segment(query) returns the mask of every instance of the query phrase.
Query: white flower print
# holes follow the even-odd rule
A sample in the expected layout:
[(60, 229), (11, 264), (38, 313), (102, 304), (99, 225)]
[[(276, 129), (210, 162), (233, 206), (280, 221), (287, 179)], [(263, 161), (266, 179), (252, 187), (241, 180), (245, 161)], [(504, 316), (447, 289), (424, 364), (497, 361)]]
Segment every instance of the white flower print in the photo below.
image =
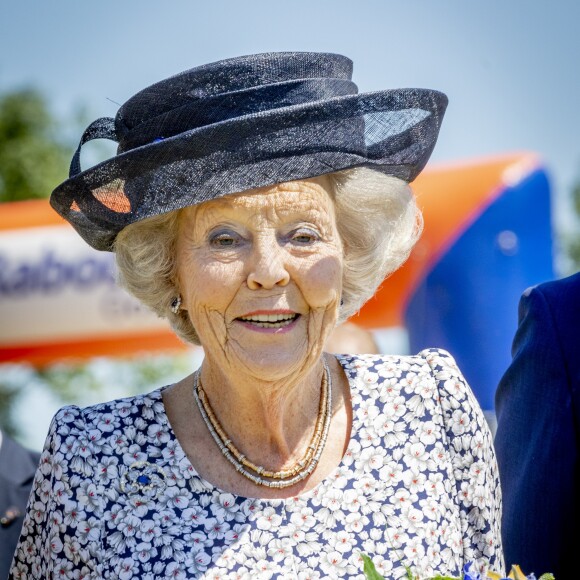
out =
[(61, 512), (55, 512), (51, 513), (49, 521), (53, 533), (65, 533), (65, 527), (63, 524), (63, 516)]
[(474, 490), (469, 481), (461, 482), (459, 494), (462, 499), (466, 504), (470, 504), (473, 500), (473, 496)]
[(147, 542), (142, 542), (135, 545), (136, 555), (140, 562), (145, 563), (157, 556), (158, 550), (151, 543)]
[(360, 436), (361, 445), (366, 448), (370, 447), (374, 449), (381, 443), (381, 438), (376, 430), (373, 425), (369, 425), (368, 427), (364, 427), (361, 429), (359, 434)]
[(416, 494), (422, 492), (425, 488), (426, 481), (426, 477), (425, 473), (419, 470), (410, 470), (402, 472), (402, 480), (406, 489), (408, 489), (411, 493)]
[(473, 491), (472, 502), (473, 506), (480, 509), (475, 513), (479, 514), (481, 510), (489, 501), (488, 494), (486, 488), (482, 485), (477, 485)]
[(187, 570), (189, 574), (196, 575), (197, 573), (206, 571), (211, 562), (211, 556), (205, 552), (201, 551), (200, 552), (196, 552), (192, 560), (189, 564)]
[(73, 576), (74, 580), (97, 580), (96, 576), (92, 574), (89, 568), (85, 566), (80, 567), (82, 568), (77, 568), (73, 570)]
[(124, 464), (129, 467), (135, 463), (139, 462), (143, 462), (147, 461), (147, 455), (138, 444), (132, 444), (126, 449), (122, 459)]
[(54, 573), (56, 578), (69, 579), (73, 579), (73, 563), (61, 560), (56, 567)]
[(151, 519), (141, 521), (139, 528), (139, 534), (142, 540), (146, 542), (153, 542), (157, 538), (161, 536), (162, 532), (161, 528)]
[(134, 407), (127, 400), (122, 400), (116, 404), (114, 409), (113, 414), (118, 416), (121, 419), (125, 419), (135, 412)]
[(287, 539), (277, 539), (275, 538), (269, 543), (267, 551), (268, 558), (274, 562), (279, 563), (285, 559), (289, 551), (289, 547)]
[[(87, 476), (91, 475), (92, 471), (91, 465), (87, 459), (81, 454), (72, 456), (70, 463), (70, 468), (73, 473), (78, 474), (82, 476)], [(85, 451), (89, 447), (84, 447)]]
[(100, 414), (97, 426), (98, 431), (104, 434), (111, 432), (118, 426), (120, 422), (120, 418), (110, 411), (109, 413), (103, 413), (101, 416)]
[(63, 453), (57, 452), (52, 458), (49, 464), (51, 468), (43, 475), (48, 475), (52, 473), (53, 478), (59, 482), (62, 478), (64, 467), (66, 465), (66, 461), (65, 457)]
[(345, 465), (341, 464), (337, 469), (328, 476), (328, 481), (332, 480), (333, 486), (338, 489), (344, 489), (348, 485), (350, 477), (350, 473), (348, 468)]
[(53, 556), (59, 554), (63, 549), (63, 544), (59, 536), (52, 536), (49, 541), (49, 547), (51, 552)]
[(383, 446), (387, 448), (392, 448), (396, 449), (403, 443), (407, 440), (408, 436), (408, 425), (403, 421), (398, 421), (392, 423), (392, 430), (386, 431), (383, 439), (384, 443)]
[(455, 436), (459, 436), (464, 434), (468, 428), (469, 422), (469, 416), (466, 412), (461, 409), (457, 409), (457, 410), (453, 412), (452, 419), (452, 429)]
[(170, 508), (183, 509), (188, 506), (190, 494), (188, 490), (177, 487), (171, 487), (166, 489), (164, 493), (161, 494), (158, 501), (163, 506)]
[(482, 461), (476, 461), (469, 466), (469, 479), (474, 483), (481, 485), (485, 483), (485, 466)]
[[(187, 544), (192, 547), (191, 548), (193, 554), (198, 552), (211, 545), (211, 541), (208, 537), (206, 533), (202, 531), (195, 531), (192, 533), (184, 536)], [(233, 539), (230, 535), (230, 541), (236, 539), (237, 534), (233, 534), (234, 535)], [(231, 531), (226, 533), (226, 536), (233, 533)]]
[(397, 381), (397, 385), (402, 383), (398, 380), (409, 368), (405, 363), (399, 359), (391, 360), (387, 359), (383, 361), (378, 361), (376, 366), (377, 370), (381, 376), (385, 376)]
[(85, 544), (89, 542), (98, 540), (100, 536), (100, 521), (93, 517), (92, 517), (79, 523), (76, 529), (77, 537), (80, 544)]
[(388, 463), (381, 468), (379, 472), (379, 476), (380, 480), (390, 487), (395, 487), (401, 482), (403, 477), (404, 467), (400, 462), (389, 461)]
[(326, 552), (321, 555), (320, 563), (320, 567), (323, 572), (330, 577), (343, 577), (346, 572), (346, 568), (348, 564), (348, 560), (344, 558), (340, 552), (336, 551), (332, 551), (330, 552)]
[[(350, 467), (362, 448), (359, 438), (351, 438), (350, 442), (344, 455), (342, 461), (341, 467), (343, 467), (346, 469)], [(362, 430), (365, 427), (361, 425), (360, 429)], [(350, 470), (348, 470), (349, 476), (350, 474)]]
[(414, 534), (421, 534), (423, 530), (424, 526), (424, 517), (422, 511), (411, 506), (405, 510), (403, 514), (405, 528), (410, 532)]
[(334, 535), (331, 541), (331, 547), (336, 551), (343, 553), (350, 553), (353, 547), (354, 541), (353, 537), (349, 533), (345, 531), (341, 531)]
[[(362, 578), (361, 551), (374, 555), (377, 569), (387, 578), (406, 578), (400, 557), (419, 570), (431, 567), (457, 575), (465, 558), (487, 558), (492, 568), (502, 568), (499, 534), (499, 483), (490, 435), (483, 416), (450, 357), (441, 351), (427, 351), (415, 357), (354, 356), (338, 357), (351, 386), (353, 422), (351, 438), (341, 463), (313, 490), (286, 500), (251, 499), (224, 492), (199, 477), (173, 433), (162, 402), (162, 390), (81, 410), (68, 406), (55, 416), (41, 460), (10, 579), (51, 577), (47, 562), (65, 578), (86, 579), (110, 578), (155, 580), (159, 578), (282, 579)], [(124, 491), (121, 484), (125, 474), (141, 461), (155, 466), (166, 484), (154, 498)]]
[(413, 442), (415, 443), (410, 443), (405, 446), (405, 455), (404, 460), (408, 467), (415, 472), (425, 470), (427, 466), (427, 461), (430, 459), (429, 454), (423, 444), (419, 442)]
[(80, 484), (77, 496), (79, 503), (86, 509), (92, 511), (97, 511), (101, 507), (102, 503), (101, 496), (97, 488), (97, 484), (85, 481)]
[(398, 379), (399, 378), (393, 376), (383, 381), (381, 387), (379, 400), (383, 403), (393, 399), (394, 397), (398, 396), (402, 388), (402, 385)]
[(184, 562), (186, 555), (184, 551), (185, 544), (183, 540), (180, 538), (175, 537), (177, 531), (169, 532), (166, 529), (166, 534), (160, 536), (158, 544), (159, 543), (162, 558), (166, 560), (172, 560), (176, 562)]
[(354, 534), (359, 534), (363, 531), (365, 527), (369, 522), (369, 518), (366, 516), (358, 512), (354, 512), (347, 515), (345, 519), (345, 524), (344, 526), (346, 530)]
[(428, 409), (432, 407), (431, 401), (424, 399), (422, 395), (416, 395), (412, 396), (407, 403), (407, 407), (411, 412), (410, 419), (409, 423), (412, 424), (414, 429), (419, 429)]
[(433, 421), (426, 421), (420, 423), (417, 430), (420, 443), (426, 446), (432, 445), (436, 442), (438, 429)]
[(166, 428), (162, 425), (154, 423), (147, 427), (148, 439), (150, 440), (157, 441), (159, 445), (163, 445), (169, 442), (170, 438), (170, 435)]
[[(369, 498), (376, 493), (379, 487), (379, 483), (373, 474), (363, 474), (359, 472), (359, 478), (356, 479), (356, 481), (352, 482), (352, 488), (358, 492), (361, 496), (363, 495)], [(384, 467), (383, 468), (379, 471), (383, 471)]]
[(128, 439), (127, 434), (117, 431), (115, 431), (114, 434), (109, 437), (108, 442), (112, 449), (111, 451), (115, 454), (114, 456), (116, 457), (122, 449), (123, 450), (128, 445), (127, 443)]
[(274, 530), (278, 528), (282, 522), (281, 516), (277, 514), (275, 509), (271, 507), (266, 507), (263, 511), (261, 515), (257, 521), (257, 527), (262, 530)]
[[(434, 469), (435, 466), (440, 465), (448, 458), (448, 453), (444, 446), (438, 441), (433, 447), (430, 452), (430, 458), (428, 464), (431, 469)], [(437, 474), (436, 472), (433, 474)], [(433, 473), (433, 471), (430, 472)]]
[(98, 482), (105, 486), (107, 486), (113, 481), (118, 479), (118, 471), (117, 467), (118, 463), (118, 458), (109, 456), (104, 456), (100, 462), (97, 465), (95, 472), (95, 477)]
[(343, 509), (352, 512), (356, 512), (360, 511), (363, 513), (369, 513), (367, 507), (369, 500), (366, 495), (360, 494), (358, 490), (354, 489), (348, 489), (344, 491), (343, 500)]
[(226, 531), (228, 527), (224, 522), (220, 522), (217, 518), (206, 518), (204, 523), (207, 536), (210, 540), (220, 540), (224, 538)]
[(187, 578), (187, 574), (185, 570), (181, 566), (178, 562), (172, 562), (167, 565), (165, 572), (166, 578), (169, 578), (173, 580), (184, 580)]
[(258, 530), (253, 530), (250, 535), (254, 545), (252, 546), (248, 544), (243, 547), (243, 551), (249, 556), (253, 555), (258, 559), (265, 559), (267, 556), (267, 552), (266, 548), (270, 542), (274, 537), (272, 534)]
[(442, 513), (441, 507), (439, 501), (434, 498), (430, 498), (426, 499), (420, 499), (419, 503), (422, 512), (425, 516), (427, 518), (434, 521), (438, 521)]
[(66, 558), (76, 564), (78, 562), (79, 556), (81, 549), (80, 543), (75, 539), (67, 535), (64, 535), (63, 550)]
[(298, 580), (320, 580), (321, 576), (316, 570), (313, 569), (306, 563), (303, 565), (304, 569), (302, 569), (302, 565), (298, 571)]
[(480, 536), (482, 540), (477, 542), (479, 550), (483, 552), (483, 555), (489, 558), (496, 554), (496, 545), (493, 536), (490, 532), (486, 532), (488, 533), (478, 535), (478, 539)]
[(303, 558), (320, 552), (321, 548), (321, 543), (316, 540), (320, 540), (320, 535), (316, 532), (308, 532), (303, 534), (303, 538), (299, 536), (300, 532), (297, 532), (297, 538), (292, 535), (291, 539), (297, 553)]
[(32, 504), (32, 508), (30, 512), (32, 518), (33, 517), (37, 524), (39, 524), (43, 522), (45, 518), (46, 507), (47, 507), (45, 503), (40, 501), (36, 501)]
[(141, 523), (140, 519), (136, 515), (132, 514), (126, 514), (124, 518), (118, 522), (118, 530), (122, 532), (124, 536), (128, 537), (132, 537), (136, 535), (140, 527)]
[(193, 505), (189, 505), (191, 506), (184, 509), (181, 515), (181, 520), (185, 522), (189, 522), (193, 525), (195, 525), (202, 521), (205, 517), (205, 511), (199, 506)]
[(438, 496), (443, 494), (445, 490), (444, 480), (443, 479), (444, 477), (442, 473), (430, 473), (427, 475), (428, 481), (425, 486), (430, 491), (431, 495)]
[(361, 398), (358, 404), (359, 411), (358, 412), (360, 416), (364, 419), (363, 425), (370, 425), (373, 423), (373, 419), (377, 417), (380, 412), (375, 403), (372, 399), (366, 398)]
[(363, 471), (363, 473), (367, 473), (371, 471), (380, 469), (383, 465), (387, 451), (381, 447), (368, 447), (363, 450), (357, 463), (357, 467)]
[(164, 529), (168, 527), (178, 519), (174, 511), (175, 510), (165, 508), (165, 509), (158, 507), (156, 511), (152, 515), (153, 520)]
[[(86, 433), (86, 438), (81, 438), (81, 446), (79, 449), (79, 453), (84, 456), (88, 457), (93, 454), (96, 450), (98, 451), (102, 445), (106, 442), (103, 436), (103, 434), (100, 428), (95, 428), (97, 429), (92, 429)], [(108, 429), (108, 423), (107, 426)]]
[[(53, 469), (53, 463), (56, 456), (51, 456), (49, 452), (44, 451), (41, 455), (39, 462), (39, 466), (38, 471), (44, 476), (50, 475)], [(55, 479), (60, 479), (62, 473), (62, 469), (60, 474), (55, 473)]]
[(330, 512), (334, 512), (340, 510), (342, 502), (343, 496), (343, 491), (335, 489), (329, 489), (324, 495), (321, 499), (321, 505), (325, 507)]
[[(154, 500), (152, 498), (143, 496), (131, 496), (128, 502), (131, 507), (132, 513), (136, 516), (140, 518), (146, 517), (147, 515), (155, 506)], [(111, 498), (115, 502), (118, 498), (118, 496)]]
[(210, 510), (217, 516), (218, 511), (222, 520), (229, 521), (236, 518), (234, 517), (239, 510), (239, 505), (236, 503), (234, 495), (229, 493), (218, 494), (216, 505), (215, 503), (210, 506)]

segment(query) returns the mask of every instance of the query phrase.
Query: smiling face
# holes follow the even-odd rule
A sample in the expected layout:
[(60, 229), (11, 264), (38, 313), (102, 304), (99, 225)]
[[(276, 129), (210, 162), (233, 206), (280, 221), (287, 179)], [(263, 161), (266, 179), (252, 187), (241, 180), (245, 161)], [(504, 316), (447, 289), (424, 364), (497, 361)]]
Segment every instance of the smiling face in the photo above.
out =
[(182, 308), (186, 309), (209, 359), (218, 363), (224, 372), (241, 371), (266, 380), (276, 380), (306, 369), (319, 358), (326, 338), (335, 325), (341, 293), (343, 251), (335, 220), (334, 205), (327, 191), (328, 185), (325, 177), (287, 183), (218, 199), (184, 209), (181, 214), (177, 244), (177, 269), (178, 285), (183, 299)]

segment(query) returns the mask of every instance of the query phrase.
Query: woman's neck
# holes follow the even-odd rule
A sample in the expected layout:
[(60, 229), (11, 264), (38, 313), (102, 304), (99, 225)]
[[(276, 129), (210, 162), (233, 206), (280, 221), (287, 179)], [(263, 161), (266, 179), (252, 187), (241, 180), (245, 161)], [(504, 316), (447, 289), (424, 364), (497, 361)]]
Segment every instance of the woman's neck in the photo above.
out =
[(200, 375), (202, 387), (220, 425), (239, 450), (254, 462), (270, 469), (279, 470), (300, 459), (309, 443), (317, 421), (323, 371), (322, 361), (292, 373), (280, 380), (270, 381), (244, 373), (242, 369), (237, 369), (233, 372), (224, 372), (224, 366), (217, 364), (210, 358), (205, 358)]

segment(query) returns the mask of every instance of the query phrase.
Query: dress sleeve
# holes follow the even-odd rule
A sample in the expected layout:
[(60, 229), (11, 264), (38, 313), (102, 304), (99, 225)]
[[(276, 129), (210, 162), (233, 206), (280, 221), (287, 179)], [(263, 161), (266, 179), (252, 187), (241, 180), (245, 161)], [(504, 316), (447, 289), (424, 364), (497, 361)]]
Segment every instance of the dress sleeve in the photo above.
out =
[(56, 414), (52, 421), (32, 487), (22, 528), (8, 579), (59, 578), (95, 579), (99, 577), (94, 558), (97, 545), (100, 540), (99, 519), (83, 508), (88, 501), (98, 505), (98, 498), (90, 497), (89, 483), (93, 476), (90, 441), (80, 409), (76, 407), (65, 407)]
[(501, 574), (504, 568), (500, 526), (501, 518), (501, 493), (497, 463), (493, 446), (492, 434), (484, 415), (474, 395), (461, 373), (454, 359), (446, 351), (431, 349), (421, 353), (428, 363), (437, 384), (444, 425), (445, 437), (444, 444), (451, 459), (456, 498), (461, 521), (465, 563), (479, 560)]

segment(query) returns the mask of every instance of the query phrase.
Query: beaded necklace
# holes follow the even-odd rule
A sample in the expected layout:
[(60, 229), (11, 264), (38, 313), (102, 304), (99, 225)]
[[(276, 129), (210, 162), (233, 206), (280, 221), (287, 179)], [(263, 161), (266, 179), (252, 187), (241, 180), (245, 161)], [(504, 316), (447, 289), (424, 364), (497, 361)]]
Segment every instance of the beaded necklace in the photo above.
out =
[(312, 473), (318, 463), (328, 436), (331, 416), (332, 402), (332, 379), (327, 363), (323, 359), (324, 369), (322, 381), (318, 415), (314, 434), (304, 456), (288, 469), (277, 471), (270, 471), (261, 466), (256, 465), (245, 457), (233, 443), (217, 419), (201, 383), (200, 370), (196, 371), (193, 376), (194, 382), (193, 391), (194, 397), (202, 417), (210, 433), (224, 456), (235, 468), (242, 475), (257, 485), (280, 489), (289, 487), (304, 479)]

